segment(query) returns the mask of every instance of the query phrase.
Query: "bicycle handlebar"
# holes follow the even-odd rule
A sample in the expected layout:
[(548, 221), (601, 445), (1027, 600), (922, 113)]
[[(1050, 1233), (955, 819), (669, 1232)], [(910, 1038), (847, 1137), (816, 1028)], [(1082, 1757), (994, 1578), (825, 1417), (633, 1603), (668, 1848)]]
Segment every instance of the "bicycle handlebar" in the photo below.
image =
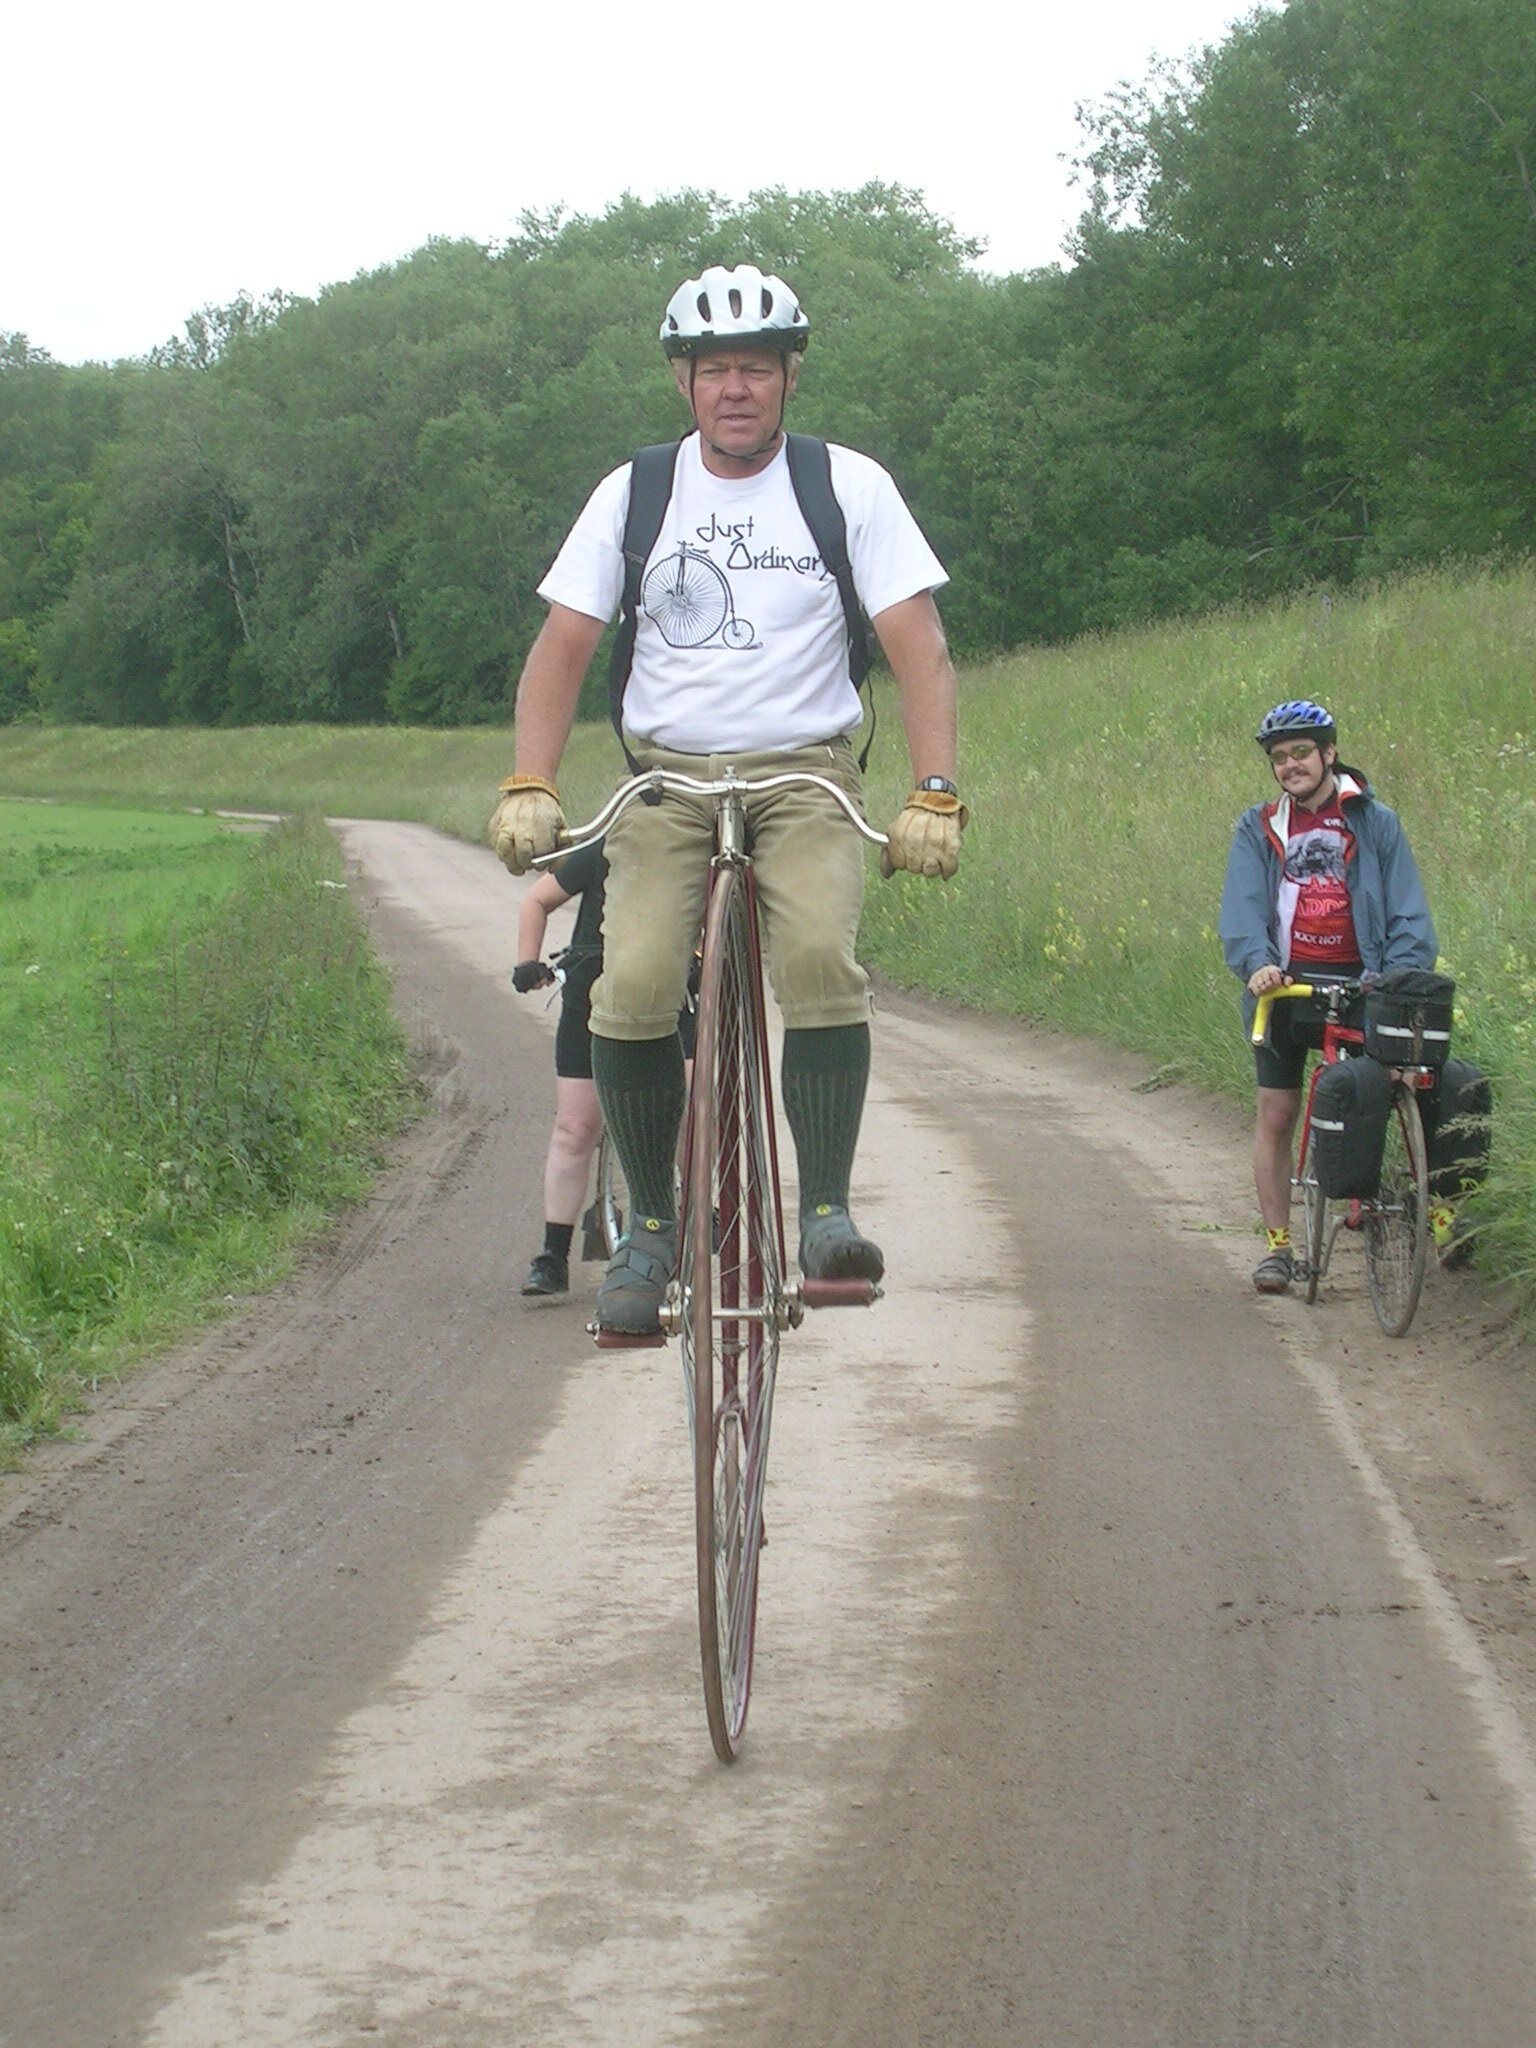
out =
[(1320, 984), (1294, 982), (1271, 989), (1259, 996), (1251, 1033), (1251, 1042), (1256, 1046), (1263, 1044), (1267, 1033), (1272, 1005), (1276, 1000), (1291, 997), (1308, 997), (1314, 995), (1333, 996), (1341, 1001), (1353, 999), (1363, 992), (1364, 983), (1352, 980), (1335, 980)]
[(631, 803), (651, 790), (659, 794), (668, 790), (687, 795), (714, 798), (730, 795), (754, 795), (793, 785), (815, 786), (833, 797), (862, 836), (875, 845), (886, 846), (887, 835), (868, 825), (845, 792), (828, 778), (807, 771), (791, 770), (752, 780), (742, 779), (729, 770), (724, 777), (705, 781), (669, 769), (656, 768), (625, 781), (594, 819), (581, 826), (565, 830), (559, 847), (551, 854), (536, 856), (531, 865), (539, 869), (600, 838)]

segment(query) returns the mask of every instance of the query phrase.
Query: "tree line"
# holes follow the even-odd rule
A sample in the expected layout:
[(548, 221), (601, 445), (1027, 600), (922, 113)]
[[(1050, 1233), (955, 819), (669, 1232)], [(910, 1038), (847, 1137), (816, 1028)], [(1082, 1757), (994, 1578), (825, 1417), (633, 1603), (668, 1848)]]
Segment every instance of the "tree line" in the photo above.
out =
[(976, 270), (977, 249), (905, 188), (761, 193), (739, 205), (693, 190), (647, 204), (626, 196), (597, 217), (529, 217), (504, 245), (435, 240), (398, 263), (322, 292), (207, 309), (147, 360), (71, 367), (0, 335), (0, 715), (134, 723), (323, 720), (457, 723), (500, 718), (542, 612), (534, 588), (593, 481), (635, 448), (686, 426), (654, 336), (674, 283), (707, 263), (752, 258), (790, 278), (814, 323), (796, 423), (872, 453), (893, 471), (952, 574), (944, 617), (963, 655), (1383, 574), (1424, 560), (1528, 551), (1536, 538), (1536, 17), (1527, 0), (1291, 0), (1245, 20), (1189, 67), (1163, 66), (1082, 113), (1084, 210), (1063, 266), (1000, 278)]

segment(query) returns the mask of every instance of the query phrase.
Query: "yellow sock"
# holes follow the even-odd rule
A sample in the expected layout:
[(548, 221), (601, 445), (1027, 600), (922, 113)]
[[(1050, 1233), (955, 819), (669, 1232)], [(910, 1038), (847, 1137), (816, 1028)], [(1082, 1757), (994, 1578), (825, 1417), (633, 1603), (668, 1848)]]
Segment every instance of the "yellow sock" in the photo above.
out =
[(1272, 1228), (1267, 1230), (1267, 1248), (1270, 1253), (1291, 1248), (1291, 1237), (1288, 1225), (1276, 1229)]
[(1439, 1203), (1431, 1208), (1430, 1217), (1432, 1233), (1436, 1246), (1442, 1250), (1450, 1242), (1456, 1211), (1451, 1203)]

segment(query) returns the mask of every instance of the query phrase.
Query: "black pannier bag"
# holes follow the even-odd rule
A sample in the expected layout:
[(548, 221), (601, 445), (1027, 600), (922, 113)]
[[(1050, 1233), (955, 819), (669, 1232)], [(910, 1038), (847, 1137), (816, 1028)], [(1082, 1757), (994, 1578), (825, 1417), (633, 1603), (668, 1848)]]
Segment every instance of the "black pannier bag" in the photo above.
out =
[(1341, 1059), (1320, 1071), (1312, 1102), (1313, 1165), (1321, 1192), (1332, 1200), (1371, 1200), (1378, 1194), (1393, 1085), (1388, 1069), (1371, 1059)]
[(1481, 1186), (1487, 1177), (1491, 1151), (1492, 1090), (1489, 1078), (1469, 1062), (1451, 1058), (1443, 1070), (1436, 1090), (1419, 1098), (1428, 1155), (1430, 1193), (1433, 1200), (1455, 1202), (1459, 1196)]
[(1448, 1058), (1455, 988), (1455, 980), (1431, 970), (1399, 969), (1382, 976), (1366, 989), (1364, 1023), (1366, 1049), (1372, 1058), (1390, 1066), (1442, 1067)]

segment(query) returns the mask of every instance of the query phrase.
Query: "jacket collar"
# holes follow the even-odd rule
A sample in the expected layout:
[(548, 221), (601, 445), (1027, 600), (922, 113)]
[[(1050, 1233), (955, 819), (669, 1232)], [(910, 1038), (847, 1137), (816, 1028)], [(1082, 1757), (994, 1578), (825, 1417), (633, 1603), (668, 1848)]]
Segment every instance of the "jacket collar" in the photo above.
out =
[[(1265, 827), (1283, 859), (1287, 849), (1291, 798), (1283, 792), (1279, 797), (1263, 807)], [(1363, 780), (1350, 770), (1335, 767), (1336, 794), (1341, 803), (1358, 801), (1369, 796), (1369, 789)]]

